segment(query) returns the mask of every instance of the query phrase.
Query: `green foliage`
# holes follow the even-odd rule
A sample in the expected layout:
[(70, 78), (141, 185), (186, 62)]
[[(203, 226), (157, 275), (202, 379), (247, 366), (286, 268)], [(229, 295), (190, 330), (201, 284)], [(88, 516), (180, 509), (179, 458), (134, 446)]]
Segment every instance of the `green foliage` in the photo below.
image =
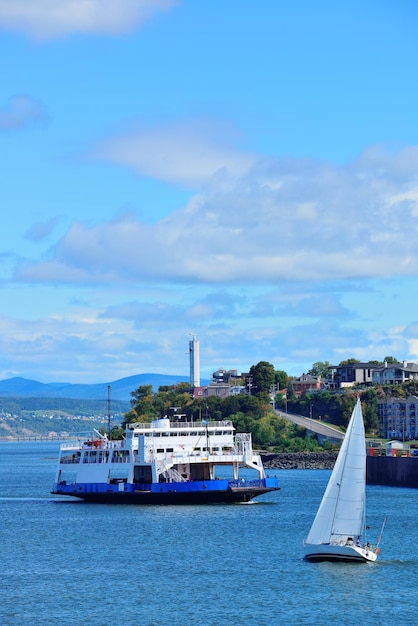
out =
[(128, 423), (143, 422), (151, 421), (159, 416), (158, 409), (158, 402), (154, 402), (152, 385), (141, 385), (136, 390), (131, 393), (132, 398), (131, 401), (132, 409), (125, 415), (125, 419), (123, 423), (124, 428)]
[(342, 366), (347, 365), (361, 363), (359, 362), (362, 362), (357, 359), (353, 358), (351, 358), (341, 361), (339, 365)]
[(308, 370), (308, 374), (316, 377), (321, 376), (322, 378), (326, 378), (328, 374), (328, 370), (330, 366), (331, 368), (331, 363), (327, 361), (323, 361), (325, 362), (317, 362), (313, 364), (310, 370)]
[(288, 375), (285, 371), (281, 370), (276, 370), (274, 374), (274, 381), (277, 390), (284, 389), (288, 386), (288, 383), (289, 379)]
[(348, 422), (348, 420), (343, 402), (343, 395), (332, 393), (326, 390), (303, 395), (299, 398), (292, 398), (288, 400), (288, 412), (294, 413), (318, 419), (340, 426), (345, 426)]
[(116, 426), (111, 429), (110, 435), (110, 439), (113, 440), (121, 440), (124, 436), (125, 431), (124, 430), (121, 426)]
[(385, 357), (384, 358), (384, 362), (386, 362), (388, 364), (397, 364), (399, 362), (397, 358), (391, 356), (387, 356)]
[[(125, 416), (123, 426), (129, 423), (142, 422), (149, 422), (160, 417), (177, 413), (195, 417), (194, 412), (190, 413), (190, 407), (193, 402), (188, 392), (190, 386), (184, 382), (174, 387), (161, 386), (157, 393), (153, 393), (152, 386), (148, 385), (141, 386), (131, 394), (132, 398), (131, 402), (132, 408)], [(200, 407), (196, 404), (196, 415)]]
[(378, 432), (379, 427), (378, 412), (378, 399), (377, 390), (374, 388), (368, 388), (361, 396), (362, 408), (366, 431), (370, 432), (373, 431)]
[(249, 374), (252, 379), (252, 383), (255, 394), (263, 393), (269, 393), (273, 386), (275, 382), (275, 371), (273, 365), (265, 361), (260, 361), (257, 365), (253, 365), (250, 369)]

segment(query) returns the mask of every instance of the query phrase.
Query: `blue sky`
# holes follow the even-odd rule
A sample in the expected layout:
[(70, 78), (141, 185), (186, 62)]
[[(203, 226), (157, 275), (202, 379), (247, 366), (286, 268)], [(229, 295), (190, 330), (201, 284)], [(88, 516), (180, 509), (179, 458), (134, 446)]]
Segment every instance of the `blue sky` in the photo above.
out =
[(21, 376), (45, 382), (103, 382), (147, 372), (188, 375), (188, 342), (192, 333), (200, 338), (202, 378), (221, 367), (244, 371), (261, 360), (299, 376), (318, 360), (337, 364), (345, 358), (418, 360), (418, 37), (418, 6), (414, 0), (317, 0), (122, 0), (0, 0), (0, 198), (2, 226), (0, 230), (0, 379)]

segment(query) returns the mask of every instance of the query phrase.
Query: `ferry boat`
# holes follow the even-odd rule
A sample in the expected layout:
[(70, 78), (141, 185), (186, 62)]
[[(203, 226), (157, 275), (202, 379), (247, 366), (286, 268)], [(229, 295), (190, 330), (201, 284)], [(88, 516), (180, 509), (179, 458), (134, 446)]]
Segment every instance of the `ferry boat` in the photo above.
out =
[(89, 502), (147, 504), (190, 504), (247, 502), (260, 495), (280, 489), (277, 477), (266, 477), (260, 455), (253, 452), (251, 433), (236, 433), (231, 420), (194, 422), (172, 421), (165, 417), (148, 423), (127, 424), (124, 440), (114, 441), (96, 431), (92, 437), (85, 441), (66, 443), (61, 446), (53, 494), (77, 497)]

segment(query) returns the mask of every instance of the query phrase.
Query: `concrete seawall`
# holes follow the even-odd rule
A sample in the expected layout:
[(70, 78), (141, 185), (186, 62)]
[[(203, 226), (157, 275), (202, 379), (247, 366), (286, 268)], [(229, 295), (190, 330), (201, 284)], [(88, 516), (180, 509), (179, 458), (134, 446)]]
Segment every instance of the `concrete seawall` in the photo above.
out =
[(410, 487), (418, 488), (418, 458), (414, 457), (401, 457), (379, 456), (373, 457), (367, 457), (366, 470), (366, 479), (367, 483), (393, 486)]
[[(418, 457), (410, 457), (368, 456), (366, 463), (366, 482), (369, 484), (377, 484), (391, 486), (411, 487), (418, 488)], [(315, 453), (261, 453), (263, 463), (266, 469), (332, 469), (334, 465), (337, 456), (337, 452), (319, 452)]]

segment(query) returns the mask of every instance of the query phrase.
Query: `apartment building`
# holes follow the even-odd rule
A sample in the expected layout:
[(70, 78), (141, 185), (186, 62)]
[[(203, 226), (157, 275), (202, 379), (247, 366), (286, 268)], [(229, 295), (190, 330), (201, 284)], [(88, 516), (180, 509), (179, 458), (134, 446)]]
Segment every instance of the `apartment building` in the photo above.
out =
[(418, 438), (417, 420), (418, 412), (418, 396), (411, 396), (407, 398), (387, 398), (378, 400), (378, 408), (379, 432), (381, 437), (390, 439), (394, 438), (403, 441)]

